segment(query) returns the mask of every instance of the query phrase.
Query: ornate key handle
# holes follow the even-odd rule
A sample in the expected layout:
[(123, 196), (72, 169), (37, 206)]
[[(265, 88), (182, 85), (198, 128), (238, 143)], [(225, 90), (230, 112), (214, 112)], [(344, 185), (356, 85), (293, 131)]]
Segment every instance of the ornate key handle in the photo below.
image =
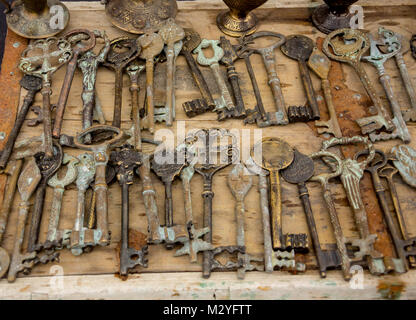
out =
[(410, 42), (411, 49), (413, 58), (416, 59), (416, 35), (413, 35)]
[(416, 150), (409, 146), (403, 145), (399, 145), (401, 146), (396, 146), (392, 148), (392, 154), (397, 158), (393, 162), (395, 167), (398, 169), (401, 176), (406, 183), (412, 187), (416, 188)]

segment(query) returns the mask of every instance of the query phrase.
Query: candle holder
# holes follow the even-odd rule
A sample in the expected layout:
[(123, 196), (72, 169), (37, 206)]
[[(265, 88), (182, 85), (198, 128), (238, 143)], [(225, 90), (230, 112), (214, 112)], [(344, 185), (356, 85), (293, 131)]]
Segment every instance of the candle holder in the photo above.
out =
[(235, 37), (240, 37), (244, 35), (248, 35), (253, 33), (257, 30), (258, 18), (250, 12), (263, 4), (268, 0), (224, 0), (225, 4), (231, 9), (225, 12), (220, 13), (217, 17), (217, 24), (220, 30), (224, 33), (230, 36)]
[(350, 28), (350, 21), (353, 16), (349, 12), (349, 7), (353, 4), (359, 0), (324, 0), (325, 4), (320, 6), (315, 9), (312, 15), (312, 19), (313, 23), (317, 29), (326, 34), (328, 34), (336, 30), (346, 28)]
[(34, 39), (39, 39), (51, 37), (61, 32), (67, 26), (70, 17), (69, 12), (65, 5), (58, 0), (16, 0), (11, 5), (5, 0), (0, 0), (6, 7), (6, 18), (8, 26), (13, 32), (25, 38)]

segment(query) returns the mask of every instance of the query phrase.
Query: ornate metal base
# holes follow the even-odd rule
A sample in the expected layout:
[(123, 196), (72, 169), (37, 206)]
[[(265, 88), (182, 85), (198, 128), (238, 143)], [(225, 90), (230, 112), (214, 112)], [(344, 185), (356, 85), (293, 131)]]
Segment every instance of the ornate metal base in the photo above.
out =
[(234, 37), (240, 37), (244, 35), (244, 34), (248, 35), (254, 33), (257, 28), (258, 20), (254, 13), (250, 13), (244, 18), (235, 18), (231, 16), (229, 11), (225, 12), (221, 13), (217, 16), (217, 24), (220, 30), (227, 35)]
[(336, 30), (344, 28), (350, 28), (350, 21), (353, 16), (348, 13), (344, 15), (336, 15), (329, 11), (329, 7), (325, 4), (320, 6), (315, 9), (312, 15), (312, 21), (316, 28), (322, 32), (328, 34)]
[[(8, 26), (12, 31), (21, 36), (26, 38), (33, 39), (47, 38), (56, 35), (66, 28), (70, 17), (69, 12), (65, 5), (58, 0), (47, 0), (47, 6), (43, 12), (38, 15), (26, 10), (22, 2), (21, 1), (13, 3), (11, 10), (7, 15), (7, 22)], [(58, 15), (59, 11), (53, 11), (49, 10), (54, 6), (60, 6), (63, 10), (63, 20), (62, 28), (53, 28), (55, 15)]]

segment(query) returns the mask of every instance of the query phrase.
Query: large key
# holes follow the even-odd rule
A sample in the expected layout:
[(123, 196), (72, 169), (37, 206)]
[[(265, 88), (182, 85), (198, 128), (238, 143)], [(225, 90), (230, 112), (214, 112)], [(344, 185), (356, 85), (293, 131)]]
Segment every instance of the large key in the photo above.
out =
[(314, 42), (309, 38), (305, 36), (299, 35), (294, 35), (286, 38), (286, 42), (280, 47), (283, 53), (287, 56), (298, 61), (301, 76), (308, 101), (310, 107), (312, 111), (312, 120), (320, 120), (320, 113), (316, 96), (312, 83), (309, 70), (307, 66), (307, 62), (311, 55), (315, 46)]
[(392, 154), (396, 157), (393, 161), (395, 167), (398, 169), (401, 176), (406, 183), (410, 186), (416, 188), (416, 150), (408, 146), (404, 145), (400, 145), (392, 148)]
[(339, 253), (341, 261), (341, 266), (343, 273), (344, 279), (347, 280), (351, 279), (350, 267), (351, 265), (351, 260), (348, 255), (346, 244), (346, 239), (344, 236), (332, 196), (331, 191), (329, 185), (330, 180), (334, 179), (340, 176), (342, 172), (342, 164), (341, 160), (335, 155), (329, 152), (322, 151), (309, 155), (313, 159), (320, 159), (324, 158), (328, 159), (332, 159), (338, 164), (334, 172), (330, 173), (324, 173), (316, 174), (308, 180), (320, 183), (323, 190), (323, 195), (325, 202), (326, 206), (328, 210), (336, 241), (338, 253)]
[[(221, 93), (221, 97), (216, 102), (216, 108), (214, 109), (218, 114), (218, 120), (224, 120), (235, 111), (235, 107), (230, 93), (227, 87), (225, 80), (222, 75), (220, 69), (219, 62), (223, 58), (224, 54), (224, 50), (220, 46), (220, 42), (216, 40), (211, 40), (203, 39), (199, 45), (194, 51), (197, 55), (197, 59), (198, 63), (203, 66), (209, 66), (213, 73), (219, 89)], [(207, 58), (204, 53), (203, 49), (207, 48), (211, 47), (214, 53), (211, 58)]]
[[(65, 109), (69, 95), (77, 64), (78, 59), (80, 55), (94, 48), (96, 44), (96, 39), (94, 33), (88, 30), (84, 29), (75, 29), (65, 34), (63, 38), (73, 45), (72, 50), (73, 54), (71, 59), (68, 63), (66, 73), (56, 108), (56, 114), (52, 134), (54, 138), (59, 139), (61, 131), (63, 118)], [(82, 40), (87, 40), (87, 43), (83, 43)]]
[(159, 34), (155, 33), (148, 33), (139, 37), (137, 41), (141, 48), (140, 58), (146, 60), (146, 113), (145, 117), (141, 120), (142, 129), (148, 129), (153, 135), (154, 131), (154, 122), (155, 124), (154, 116), (155, 112), (154, 103), (154, 92), (153, 88), (154, 84), (154, 65), (155, 57), (161, 53), (164, 47), (164, 42), (162, 38)]
[(112, 126), (120, 128), (121, 124), (122, 94), (123, 82), (123, 73), (124, 69), (128, 66), (128, 64), (137, 58), (141, 52), (141, 48), (136, 39), (131, 39), (127, 37), (122, 37), (114, 39), (111, 42), (110, 48), (106, 60), (103, 65), (111, 69), (115, 72), (115, 89), (114, 112)]
[(121, 276), (127, 276), (130, 270), (139, 265), (147, 268), (147, 260), (145, 256), (149, 247), (145, 246), (139, 250), (129, 247), (129, 186), (133, 184), (134, 172), (137, 167), (141, 165), (141, 154), (134, 150), (133, 146), (129, 145), (125, 145), (118, 151), (113, 151), (110, 157), (110, 161), (116, 170), (117, 178), (122, 189), (122, 222), (120, 261), (120, 267), (119, 272)]
[(307, 220), (315, 252), (317, 259), (321, 277), (325, 279), (327, 269), (337, 268), (342, 265), (341, 257), (338, 250), (334, 248), (323, 250), (321, 246), (314, 216), (309, 198), (309, 192), (306, 183), (314, 174), (314, 163), (311, 158), (301, 153), (295, 149), (294, 160), (291, 165), (282, 171), (282, 176), (288, 183), (297, 184), (298, 188), (299, 196), (302, 201), (302, 203)]
[(406, 143), (410, 143), (411, 137), (405, 122), (402, 116), (401, 108), (393, 91), (390, 80), (391, 78), (385, 71), (384, 64), (387, 60), (397, 54), (401, 50), (401, 45), (399, 42), (395, 43), (396, 50), (386, 54), (383, 54), (377, 46), (383, 44), (374, 40), (374, 39), (370, 33), (369, 37), (371, 45), (370, 46), (370, 55), (362, 58), (362, 60), (366, 61), (373, 65), (377, 70), (380, 82), (385, 90), (388, 99), (390, 103), (393, 114), (393, 118), (392, 121), (395, 127), (394, 131), (390, 133), (382, 132), (378, 134), (372, 131), (369, 136), (372, 142), (383, 140), (387, 140), (399, 138)]
[(48, 185), (54, 189), (51, 209), (50, 211), (47, 238), (43, 248), (46, 250), (50, 250), (61, 249), (69, 244), (71, 231), (67, 229), (63, 230), (58, 229), (59, 225), (62, 203), (65, 188), (76, 180), (78, 173), (77, 169), (78, 159), (65, 153), (62, 164), (67, 166), (67, 170), (65, 176), (59, 179), (59, 172), (49, 179)]
[(47, 157), (53, 157), (52, 127), (51, 120), (51, 108), (50, 97), (52, 93), (51, 82), (52, 74), (54, 73), (61, 67), (71, 59), (73, 55), (71, 45), (68, 41), (54, 37), (46, 39), (37, 40), (29, 44), (27, 48), (23, 51), (19, 66), (20, 69), (26, 74), (42, 77), (42, 88), (41, 93), (43, 97), (43, 108), (44, 144), (44, 150)]
[(34, 100), (36, 94), (42, 87), (42, 79), (36, 76), (24, 75), (20, 83), (21, 86), (28, 91), (24, 99), (24, 101), (17, 116), (16, 121), (10, 133), (7, 141), (1, 154), (0, 159), (0, 169), (5, 169), (6, 167), (14, 146), (19, 133), (30, 107)]
[(228, 185), (236, 201), (235, 210), (237, 225), (237, 245), (240, 247), (244, 247), (244, 253), (238, 253), (239, 266), (237, 274), (239, 279), (245, 279), (245, 272), (252, 270), (263, 271), (263, 267), (256, 266), (251, 263), (252, 261), (261, 262), (264, 260), (249, 255), (246, 251), (245, 241), (244, 218), (245, 208), (244, 203), (244, 199), (252, 186), (252, 178), (243, 164), (239, 163), (234, 166), (228, 177)]
[[(3, 238), (8, 222), (9, 216), (13, 203), (14, 196), (16, 192), (17, 182), (22, 168), (23, 160), (17, 160), (9, 163), (4, 172), (6, 174), (10, 176), (4, 195), (0, 213), (0, 245), (2, 244)], [(10, 262), (10, 258), (8, 252), (4, 248), (0, 246), (0, 279), (5, 275), (9, 267)]]
[(24, 168), (18, 180), (18, 188), (21, 200), (19, 207), (19, 211), (15, 235), (13, 252), (8, 273), (8, 282), (14, 282), (18, 273), (33, 267), (35, 263), (34, 261), (36, 257), (36, 252), (32, 252), (22, 253), (22, 249), (24, 238), (26, 221), (29, 213), (30, 202), (29, 201), (32, 195), (34, 194), (37, 187), (42, 178), (39, 168), (34, 158), (31, 158)]
[(366, 72), (360, 61), (362, 56), (370, 48), (370, 41), (367, 35), (363, 31), (352, 29), (339, 29), (328, 35), (323, 44), (323, 51), (331, 59), (349, 64), (353, 67), (359, 76), (361, 81), (372, 101), (377, 111), (377, 115), (355, 120), (360, 127), (363, 134), (367, 134), (383, 128), (383, 127), (388, 131), (394, 131), (394, 126), (388, 113), (370, 81)]
[(315, 121), (315, 126), (317, 129), (319, 134), (328, 133), (332, 135), (337, 138), (342, 138), (342, 132), (338, 122), (337, 115), (333, 102), (331, 90), (331, 86), (328, 78), (331, 66), (331, 62), (326, 55), (323, 54), (322, 51), (315, 47), (308, 61), (308, 66), (318, 75), (321, 80), (321, 84), (328, 110), (329, 114), (329, 120), (327, 121), (319, 120), (321, 121)]
[[(360, 239), (353, 239), (349, 240), (353, 247), (358, 247), (360, 251), (353, 253), (357, 259), (365, 259), (369, 268), (371, 273), (378, 275), (385, 273), (386, 269), (383, 260), (382, 255), (374, 249), (374, 243), (377, 238), (377, 234), (370, 234), (368, 223), (366, 210), (360, 192), (360, 182), (364, 174), (364, 170), (367, 166), (374, 159), (375, 153), (374, 145), (370, 142), (368, 138), (357, 136), (355, 137), (338, 139), (334, 138), (323, 142), (322, 150), (326, 152), (329, 148), (340, 145), (364, 144), (368, 151), (368, 155), (363, 161), (359, 161), (349, 158), (341, 160), (341, 167), (342, 169), (340, 177), (344, 188), (347, 195), (348, 201), (353, 210), (355, 222), (357, 226), (360, 235)], [(339, 163), (335, 163), (335, 166), (339, 166)], [(328, 163), (326, 158), (322, 159)]]

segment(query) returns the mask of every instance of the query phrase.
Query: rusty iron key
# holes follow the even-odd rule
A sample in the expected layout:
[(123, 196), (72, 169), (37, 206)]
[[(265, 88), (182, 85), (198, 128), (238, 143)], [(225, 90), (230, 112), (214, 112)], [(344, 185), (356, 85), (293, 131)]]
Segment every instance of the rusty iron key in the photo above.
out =
[(353, 67), (359, 76), (361, 81), (372, 101), (377, 112), (377, 114), (375, 115), (355, 120), (360, 127), (363, 134), (367, 134), (383, 128), (389, 132), (393, 131), (395, 127), (391, 120), (389, 113), (385, 108), (380, 98), (374, 88), (361, 62), (361, 58), (370, 46), (370, 41), (366, 33), (359, 30), (347, 29), (340, 29), (333, 32), (327, 36), (323, 44), (323, 51), (328, 57), (334, 60), (346, 63)]
[(121, 124), (122, 95), (123, 83), (123, 72), (126, 67), (134, 60), (139, 56), (141, 49), (137, 39), (131, 39), (127, 37), (122, 37), (114, 39), (111, 42), (110, 48), (106, 60), (103, 65), (111, 69), (115, 72), (115, 89), (114, 112), (112, 126), (120, 128)]
[(379, 80), (383, 87), (390, 104), (393, 115), (392, 122), (395, 127), (394, 131), (390, 133), (382, 132), (380, 133), (372, 132), (369, 136), (372, 142), (383, 140), (387, 140), (399, 138), (404, 142), (408, 144), (411, 140), (411, 137), (405, 122), (402, 116), (401, 108), (396, 96), (394, 93), (391, 83), (391, 77), (386, 71), (384, 65), (386, 61), (400, 52), (401, 48), (400, 42), (395, 43), (396, 50), (383, 54), (380, 50), (378, 46), (384, 44), (375, 40), (371, 34), (369, 34), (370, 44), (370, 55), (361, 59), (373, 65), (377, 70)]
[(77, 65), (78, 60), (80, 55), (94, 48), (96, 44), (96, 38), (94, 32), (84, 29), (76, 29), (70, 31), (63, 35), (63, 39), (67, 40), (72, 46), (72, 50), (73, 54), (71, 59), (68, 63), (66, 72), (64, 80), (56, 108), (56, 112), (53, 131), (52, 132), (52, 136), (57, 139), (59, 139), (61, 131), (63, 118), (72, 83)]
[(24, 99), (24, 101), (17, 116), (16, 121), (10, 133), (6, 143), (1, 153), (0, 160), (0, 169), (5, 169), (6, 167), (21, 128), (24, 122), (29, 109), (33, 102), (36, 94), (42, 87), (42, 79), (36, 76), (28, 75), (24, 75), (20, 83), (21, 86), (28, 91)]
[(306, 183), (314, 175), (314, 160), (295, 149), (294, 160), (291, 165), (282, 171), (282, 176), (288, 183), (297, 184), (298, 188), (299, 196), (302, 201), (302, 203), (307, 220), (315, 252), (317, 259), (321, 277), (325, 278), (327, 273), (327, 269), (333, 269), (341, 266), (341, 257), (338, 250), (334, 248), (323, 250), (320, 242), (315, 220), (312, 209), (309, 197), (309, 192)]
[(2, 247), (1, 246), (3, 239), (4, 234), (8, 223), (9, 216), (13, 203), (14, 196), (16, 192), (17, 184), (18, 180), (23, 164), (23, 160), (10, 161), (3, 173), (8, 175), (11, 177), (8, 180), (1, 207), (0, 214), (0, 279), (7, 273), (9, 266), (10, 262), (10, 258), (7, 250)]
[(133, 146), (129, 145), (125, 145), (116, 151), (112, 151), (110, 158), (110, 161), (115, 168), (117, 175), (116, 175), (122, 190), (122, 220), (121, 224), (122, 228), (121, 237), (120, 264), (119, 272), (121, 276), (127, 276), (132, 269), (139, 265), (147, 268), (147, 260), (145, 257), (148, 251), (148, 247), (146, 246), (138, 250), (129, 246), (129, 186), (133, 184), (134, 173), (137, 167), (141, 165), (142, 157), (140, 153), (135, 150)]
[(71, 59), (73, 54), (70, 42), (66, 40), (53, 37), (47, 39), (37, 40), (29, 44), (27, 48), (23, 51), (21, 59), (18, 67), (26, 74), (42, 77), (42, 88), (41, 93), (43, 97), (43, 107), (42, 111), (43, 115), (44, 137), (44, 150), (47, 157), (53, 157), (52, 126), (51, 121), (51, 108), (50, 97), (52, 93), (51, 84), (52, 75), (61, 67)]
[(305, 36), (299, 35), (293, 35), (286, 38), (286, 42), (280, 47), (283, 53), (290, 58), (298, 61), (301, 76), (303, 84), (308, 101), (310, 107), (312, 111), (312, 120), (320, 120), (320, 113), (316, 97), (307, 63), (312, 53), (315, 46), (313, 40)]
[(316, 47), (315, 47), (308, 61), (308, 66), (318, 75), (321, 80), (321, 84), (328, 110), (329, 116), (329, 120), (327, 121), (319, 120), (321, 121), (315, 121), (315, 126), (317, 129), (319, 134), (328, 133), (332, 135), (337, 138), (341, 138), (343, 135), (340, 127), (338, 122), (337, 115), (333, 101), (331, 90), (331, 86), (328, 78), (331, 66), (331, 62), (327, 56), (323, 54), (323, 52)]

